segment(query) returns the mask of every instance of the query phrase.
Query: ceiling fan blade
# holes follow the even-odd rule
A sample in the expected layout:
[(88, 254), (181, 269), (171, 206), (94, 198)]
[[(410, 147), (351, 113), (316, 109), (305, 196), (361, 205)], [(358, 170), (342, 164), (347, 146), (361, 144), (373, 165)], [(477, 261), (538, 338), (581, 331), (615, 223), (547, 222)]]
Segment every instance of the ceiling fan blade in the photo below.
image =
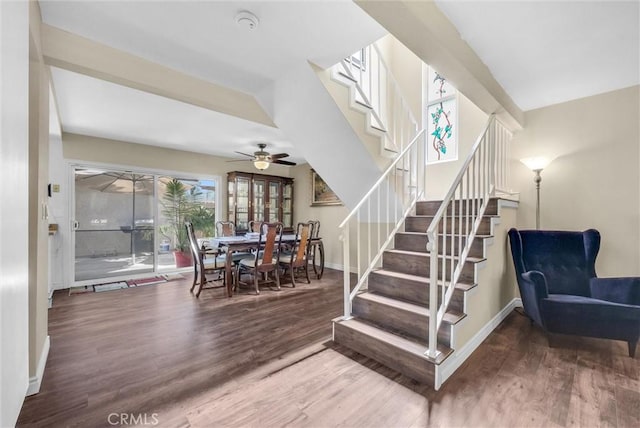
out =
[(225, 162), (250, 162), (254, 160), (252, 159), (237, 159), (235, 160), (229, 160)]
[(280, 164), (284, 165), (293, 166), (297, 165), (296, 163), (288, 161), (280, 160), (273, 160), (272, 163), (276, 164)]
[(255, 157), (255, 155), (249, 154), (248, 154), (241, 152), (235, 151), (235, 153), (246, 156), (253, 158)]
[(270, 155), (273, 160), (276, 160), (282, 158), (288, 157), (290, 155), (287, 153), (280, 153), (278, 154), (274, 154)]

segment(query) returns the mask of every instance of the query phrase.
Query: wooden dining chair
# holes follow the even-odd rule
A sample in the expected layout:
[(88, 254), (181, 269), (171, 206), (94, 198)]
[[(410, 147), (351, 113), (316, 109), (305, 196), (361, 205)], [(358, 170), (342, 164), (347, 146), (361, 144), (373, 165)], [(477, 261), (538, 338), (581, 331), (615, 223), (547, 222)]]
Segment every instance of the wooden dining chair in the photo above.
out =
[[(312, 265), (317, 278), (317, 279), (321, 279), (323, 274), (324, 266), (324, 247), (323, 242), (320, 238), (320, 220), (308, 220), (313, 226), (309, 252), (310, 256), (310, 261)], [(317, 257), (319, 257), (319, 262), (317, 261)]]
[(264, 225), (264, 222), (260, 221), (250, 221), (248, 224), (248, 231), (251, 232), (255, 233), (260, 232), (260, 228), (263, 223)]
[[(220, 254), (219, 250), (207, 249), (203, 247), (199, 247), (194, 231), (192, 222), (185, 222), (185, 225), (192, 255), (194, 268), (194, 274), (193, 283), (190, 290), (192, 294), (197, 284), (199, 286), (195, 296), (198, 298), (206, 283), (211, 283), (215, 281), (221, 281), (222, 285), (214, 287), (206, 287), (209, 288), (217, 288), (224, 287), (225, 281), (225, 256)], [(217, 273), (216, 279), (207, 279), (206, 275), (211, 275)]]
[(234, 221), (218, 221), (216, 224), (216, 237), (228, 237), (236, 235), (236, 229)]
[(295, 242), (291, 254), (283, 255), (280, 258), (280, 264), (284, 269), (284, 276), (288, 271), (291, 278), (292, 286), (295, 287), (295, 278), (297, 270), (303, 269), (308, 283), (312, 282), (310, 280), (308, 267), (310, 246), (310, 242), (313, 235), (314, 224), (311, 222), (301, 223), (303, 222), (297, 224)]
[[(241, 275), (247, 273), (252, 275), (255, 288), (256, 294), (260, 294), (259, 285), (259, 276), (264, 275), (264, 283), (275, 282), (277, 289), (280, 290), (279, 268), (278, 270), (283, 227), (281, 222), (269, 223), (262, 222), (259, 229), (263, 231), (258, 238), (257, 250), (253, 257), (240, 260), (236, 275), (236, 288), (239, 287)], [(275, 274), (275, 281), (269, 281), (267, 275), (272, 272)]]

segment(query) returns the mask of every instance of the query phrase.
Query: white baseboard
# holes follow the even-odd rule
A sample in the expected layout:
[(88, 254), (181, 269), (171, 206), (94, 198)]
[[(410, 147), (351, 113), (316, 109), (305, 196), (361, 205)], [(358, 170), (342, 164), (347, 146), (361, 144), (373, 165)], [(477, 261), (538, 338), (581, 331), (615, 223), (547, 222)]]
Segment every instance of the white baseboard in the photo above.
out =
[(47, 336), (45, 340), (38, 364), (35, 376), (29, 377), (29, 383), (26, 395), (27, 396), (33, 395), (39, 392), (44, 373), (45, 368), (48, 355), (50, 348), (50, 336)]
[(522, 302), (520, 298), (514, 298), (471, 339), (459, 350), (457, 350), (441, 364), (435, 367), (435, 389), (438, 390), (441, 386), (466, 360), (507, 316), (517, 307), (522, 307)]

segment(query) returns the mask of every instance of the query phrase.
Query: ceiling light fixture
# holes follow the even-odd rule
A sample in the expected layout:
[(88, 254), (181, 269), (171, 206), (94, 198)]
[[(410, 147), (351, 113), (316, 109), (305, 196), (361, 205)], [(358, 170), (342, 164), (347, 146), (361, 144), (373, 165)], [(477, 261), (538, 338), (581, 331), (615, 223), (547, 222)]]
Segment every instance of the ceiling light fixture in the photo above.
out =
[(253, 162), (254, 166), (259, 170), (265, 170), (269, 167), (270, 163), (268, 157), (269, 156), (261, 155), (257, 155), (255, 160)]
[(241, 11), (236, 15), (235, 20), (237, 25), (244, 29), (250, 30), (251, 31), (257, 28), (259, 23), (259, 19), (252, 13), (248, 11)]

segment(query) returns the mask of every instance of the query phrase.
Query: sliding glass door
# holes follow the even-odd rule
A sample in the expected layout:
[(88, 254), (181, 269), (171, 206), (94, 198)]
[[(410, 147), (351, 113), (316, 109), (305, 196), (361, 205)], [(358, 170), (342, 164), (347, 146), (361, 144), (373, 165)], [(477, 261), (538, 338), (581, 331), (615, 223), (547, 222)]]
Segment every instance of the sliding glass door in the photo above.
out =
[(117, 277), (124, 278), (170, 271), (189, 266), (192, 262), (184, 226), (186, 220), (192, 221), (198, 239), (214, 236), (215, 224), (216, 180), (184, 178), (161, 175), (75, 166), (73, 170), (75, 194), (74, 246), (75, 250), (74, 269), (76, 282), (91, 281)]
[(75, 192), (75, 280), (79, 281), (143, 273), (154, 271), (154, 198), (155, 176), (128, 172), (108, 171), (86, 168), (74, 168)]

